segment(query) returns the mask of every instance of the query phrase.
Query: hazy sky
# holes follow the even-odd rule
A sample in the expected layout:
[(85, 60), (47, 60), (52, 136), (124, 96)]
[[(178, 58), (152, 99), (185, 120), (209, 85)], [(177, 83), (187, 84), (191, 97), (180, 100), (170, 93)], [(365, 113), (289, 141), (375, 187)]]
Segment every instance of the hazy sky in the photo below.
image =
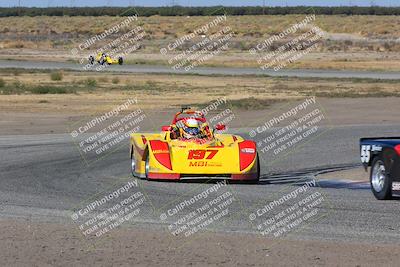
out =
[(0, 6), (6, 7), (13, 6), (17, 6), (20, 1), (22, 6), (46, 7), (49, 6), (126, 6), (130, 5), (137, 6), (163, 6), (170, 5), (173, 3), (185, 6), (211, 6), (215, 5), (236, 6), (248, 6), (263, 5), (263, 2), (265, 1), (266, 5), (273, 6), (283, 6), (287, 5), (291, 6), (302, 5), (307, 5), (330, 6), (349, 5), (370, 6), (372, 2), (373, 4), (383, 6), (400, 6), (400, 0), (254, 0), (253, 1), (249, 0), (96, 0), (98, 1), (92, 0), (0, 0)]

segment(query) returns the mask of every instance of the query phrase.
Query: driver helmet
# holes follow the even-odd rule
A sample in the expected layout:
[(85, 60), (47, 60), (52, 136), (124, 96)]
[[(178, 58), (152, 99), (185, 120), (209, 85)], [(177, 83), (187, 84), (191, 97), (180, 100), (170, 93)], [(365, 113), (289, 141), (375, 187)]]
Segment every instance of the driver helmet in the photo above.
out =
[(200, 129), (198, 121), (195, 119), (190, 118), (185, 121), (184, 122), (183, 133), (183, 137), (187, 139), (191, 139), (196, 137), (199, 136), (200, 132)]

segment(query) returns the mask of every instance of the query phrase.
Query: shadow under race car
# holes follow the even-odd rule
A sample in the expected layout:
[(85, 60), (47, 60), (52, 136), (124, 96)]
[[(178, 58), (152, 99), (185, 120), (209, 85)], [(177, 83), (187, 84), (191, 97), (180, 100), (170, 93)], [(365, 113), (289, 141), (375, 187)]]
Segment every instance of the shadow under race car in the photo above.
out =
[(375, 197), (380, 200), (388, 199), (392, 199), (392, 191), (396, 191), (400, 190), (400, 137), (394, 137), (390, 138), (385, 137), (381, 138), (360, 138), (360, 150), (361, 160), (366, 170), (371, 165), (370, 178), (370, 182), (372, 191)]

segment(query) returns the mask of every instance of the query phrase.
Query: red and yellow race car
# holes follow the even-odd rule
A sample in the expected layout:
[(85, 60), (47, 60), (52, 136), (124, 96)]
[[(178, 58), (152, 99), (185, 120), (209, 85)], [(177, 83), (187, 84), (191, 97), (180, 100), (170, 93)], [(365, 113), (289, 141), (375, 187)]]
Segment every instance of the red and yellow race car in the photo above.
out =
[(189, 109), (183, 109), (174, 116), (170, 125), (162, 127), (162, 132), (154, 133), (132, 133), (130, 139), (131, 170), (134, 177), (159, 180), (206, 179), (224, 179), (255, 182), (259, 180), (260, 174), (260, 165), (255, 141), (247, 140), (237, 135), (216, 133), (225, 129), (224, 125), (218, 124), (213, 129), (209, 126), (203, 113)]

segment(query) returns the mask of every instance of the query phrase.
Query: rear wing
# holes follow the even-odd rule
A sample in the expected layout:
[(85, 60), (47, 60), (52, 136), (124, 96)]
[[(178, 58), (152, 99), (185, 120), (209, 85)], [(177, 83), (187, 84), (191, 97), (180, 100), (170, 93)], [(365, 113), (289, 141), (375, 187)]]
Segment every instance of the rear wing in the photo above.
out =
[(400, 137), (369, 137), (365, 138), (360, 138), (360, 142), (370, 141), (383, 140), (391, 140), (400, 139)]

